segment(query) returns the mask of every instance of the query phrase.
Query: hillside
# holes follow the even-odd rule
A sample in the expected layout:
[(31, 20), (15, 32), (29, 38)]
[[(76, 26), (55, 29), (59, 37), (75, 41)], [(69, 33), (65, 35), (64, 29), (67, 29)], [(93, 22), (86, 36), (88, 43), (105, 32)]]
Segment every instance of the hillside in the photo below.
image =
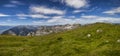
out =
[(97, 23), (93, 24), (85, 25), (76, 29), (71, 30), (57, 33), (53, 33), (48, 35), (40, 36), (33, 36), (35, 37), (28, 36), (22, 37), (24, 36), (17, 36), (1, 35), (0, 38), (0, 56), (120, 56), (120, 25), (114, 24), (100, 23)]

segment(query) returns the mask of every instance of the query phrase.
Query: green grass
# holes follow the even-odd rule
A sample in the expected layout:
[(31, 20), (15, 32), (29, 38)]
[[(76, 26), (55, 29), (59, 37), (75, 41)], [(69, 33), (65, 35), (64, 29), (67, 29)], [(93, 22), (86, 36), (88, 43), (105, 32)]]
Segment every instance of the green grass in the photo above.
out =
[[(80, 27), (79, 28), (68, 31), (66, 31), (58, 33), (54, 33), (47, 35), (43, 36), (25, 37), (20, 36), (16, 36), (4, 35), (0, 36), (0, 56), (120, 56), (120, 42), (117, 42), (117, 40), (120, 40), (120, 25), (116, 25), (103, 23), (95, 23), (97, 24), (92, 24)], [(97, 32), (95, 31), (99, 29), (103, 31), (101, 32)], [(89, 37), (87, 37), (87, 34), (91, 34), (91, 36)]]

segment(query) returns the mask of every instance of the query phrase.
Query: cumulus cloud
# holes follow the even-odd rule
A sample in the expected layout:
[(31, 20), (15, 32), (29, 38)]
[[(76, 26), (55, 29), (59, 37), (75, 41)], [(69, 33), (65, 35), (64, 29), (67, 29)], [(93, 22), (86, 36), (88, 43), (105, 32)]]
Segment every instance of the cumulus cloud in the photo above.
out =
[(65, 16), (53, 16), (55, 17), (50, 17), (52, 18), (45, 21), (33, 21), (33, 24), (38, 24), (39, 25), (40, 24), (45, 25), (49, 25), (62, 24), (70, 24), (74, 23), (73, 19), (65, 18), (63, 17)]
[(80, 8), (87, 6), (88, 4), (87, 0), (62, 0), (62, 2), (63, 2), (67, 5), (69, 6), (77, 9)]
[(51, 8), (49, 8), (42, 6), (31, 6), (30, 9), (32, 13), (43, 14), (56, 14), (61, 15), (65, 14), (65, 11), (55, 9)]
[(50, 17), (52, 18), (45, 21), (33, 21), (33, 24), (37, 24), (40, 25), (38, 24), (45, 25), (51, 25), (64, 24), (71, 24), (78, 23), (83, 20), (79, 19), (76, 19), (66, 18), (63, 16), (53, 16), (55, 17)]
[(51, 17), (40, 14), (29, 14), (31, 15), (23, 14), (18, 14), (15, 16), (17, 16), (21, 19), (27, 19), (25, 17), (38, 18), (49, 18)]
[(72, 24), (73, 20), (72, 22), (72, 19), (50, 19), (47, 21), (33, 21), (33, 24), (36, 24), (41, 25), (39, 24), (44, 25), (51, 25), (64, 24)]
[(11, 15), (5, 15), (7, 14), (0, 13), (0, 17), (6, 17)]
[(115, 8), (111, 10), (106, 11), (102, 12), (110, 15), (113, 15), (119, 13), (120, 13), (120, 7), (116, 8)]

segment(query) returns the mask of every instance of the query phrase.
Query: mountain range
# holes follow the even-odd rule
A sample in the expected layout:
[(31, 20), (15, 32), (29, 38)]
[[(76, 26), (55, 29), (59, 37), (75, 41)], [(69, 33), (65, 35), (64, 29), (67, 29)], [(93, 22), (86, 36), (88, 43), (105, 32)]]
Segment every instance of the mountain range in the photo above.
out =
[(5, 35), (10, 35), (23, 36), (33, 36), (46, 35), (47, 34), (60, 32), (66, 30), (68, 30), (76, 28), (80, 26), (80, 24), (67, 24), (65, 25), (61, 25), (47, 26), (29, 26), (31, 25), (24, 26), (26, 25), (22, 26), (16, 26), (6, 30), (7, 31), (5, 31), (0, 34)]

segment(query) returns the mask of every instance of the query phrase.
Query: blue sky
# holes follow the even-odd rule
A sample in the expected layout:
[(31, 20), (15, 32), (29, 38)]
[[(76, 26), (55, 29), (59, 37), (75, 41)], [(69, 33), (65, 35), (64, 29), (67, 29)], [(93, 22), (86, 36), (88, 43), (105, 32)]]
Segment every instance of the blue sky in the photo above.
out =
[(0, 25), (48, 25), (65, 24), (71, 24), (76, 23), (85, 24), (99, 22), (105, 22), (116, 23), (120, 23), (120, 0), (0, 0)]

